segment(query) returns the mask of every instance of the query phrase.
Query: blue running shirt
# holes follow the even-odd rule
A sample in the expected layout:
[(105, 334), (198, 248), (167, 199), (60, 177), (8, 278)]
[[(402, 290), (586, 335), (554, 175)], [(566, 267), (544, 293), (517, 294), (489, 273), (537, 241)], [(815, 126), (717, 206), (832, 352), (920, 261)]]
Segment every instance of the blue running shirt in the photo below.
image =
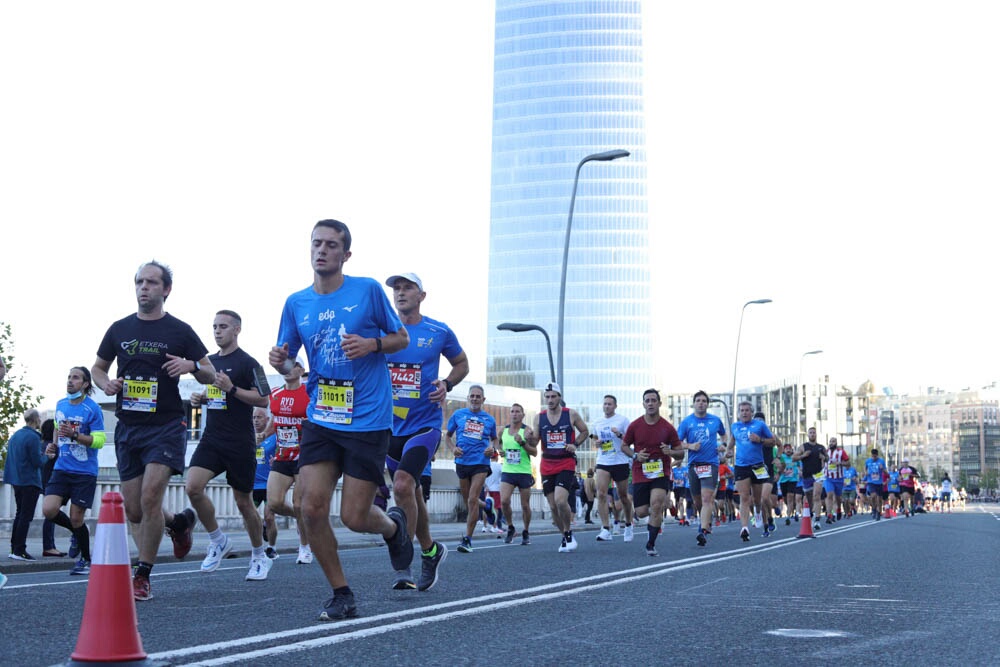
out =
[[(79, 433), (88, 435), (105, 430), (102, 410), (94, 400), (88, 396), (81, 402), (75, 405), (67, 398), (63, 398), (57, 403), (55, 415), (56, 433), (61, 423), (68, 422), (73, 424)], [(73, 441), (69, 437), (55, 436), (60, 450), (53, 469), (72, 473), (88, 475), (96, 477), (99, 471), (98, 454), (99, 450)]]
[(392, 390), (384, 353), (371, 353), (353, 361), (348, 359), (341, 346), (341, 335), (356, 334), (366, 338), (374, 338), (397, 331), (403, 327), (380, 284), (373, 279), (345, 276), (342, 286), (331, 294), (320, 295), (310, 286), (289, 296), (282, 312), (277, 345), (288, 344), (289, 358), (294, 358), (300, 349), (304, 349), (310, 362), (307, 389), (310, 399), (307, 416), (314, 424), (331, 429), (352, 432), (367, 432), (392, 428)]

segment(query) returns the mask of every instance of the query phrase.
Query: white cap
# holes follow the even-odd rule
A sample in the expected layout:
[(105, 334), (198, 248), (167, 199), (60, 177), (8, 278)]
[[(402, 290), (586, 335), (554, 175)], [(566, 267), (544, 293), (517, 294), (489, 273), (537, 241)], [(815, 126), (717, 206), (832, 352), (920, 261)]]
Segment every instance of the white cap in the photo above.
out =
[(554, 382), (550, 382), (546, 384), (546, 385), (543, 391), (546, 392), (551, 391), (555, 392), (561, 396), (562, 394), (560, 386)]
[(422, 292), (424, 291), (421, 279), (414, 273), (402, 273), (390, 276), (385, 282), (388, 287), (394, 288), (397, 280), (402, 279), (409, 281), (417, 285), (418, 289)]

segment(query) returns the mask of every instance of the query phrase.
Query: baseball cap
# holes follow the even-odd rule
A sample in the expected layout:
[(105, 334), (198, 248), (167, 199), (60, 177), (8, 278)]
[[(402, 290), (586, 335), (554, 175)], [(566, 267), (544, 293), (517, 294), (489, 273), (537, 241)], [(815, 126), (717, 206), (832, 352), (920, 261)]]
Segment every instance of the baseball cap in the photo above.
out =
[(560, 385), (554, 382), (550, 382), (546, 384), (546, 385), (543, 391), (546, 392), (551, 391), (555, 392), (561, 396), (561, 390)]
[(909, 459), (904, 457), (902, 460), (902, 463), (906, 464), (909, 463)]
[(397, 280), (404, 279), (417, 285), (418, 289), (422, 292), (424, 291), (421, 279), (414, 273), (403, 273), (390, 276), (384, 283), (389, 287), (394, 288)]
[(308, 375), (308, 371), (303, 357), (301, 354), (296, 357), (293, 366), (300, 366), (303, 370), (303, 375)]

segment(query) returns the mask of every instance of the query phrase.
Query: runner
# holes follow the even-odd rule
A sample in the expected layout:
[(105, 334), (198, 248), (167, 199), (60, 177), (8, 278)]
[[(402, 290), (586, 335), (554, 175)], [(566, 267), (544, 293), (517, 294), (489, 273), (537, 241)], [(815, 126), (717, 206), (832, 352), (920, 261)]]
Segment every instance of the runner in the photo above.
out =
[(694, 412), (683, 419), (678, 430), (678, 435), (682, 442), (682, 448), (687, 450), (688, 484), (695, 509), (700, 516), (700, 525), (696, 542), (701, 546), (705, 546), (707, 542), (706, 536), (711, 534), (712, 520), (712, 511), (719, 482), (719, 443), (718, 436), (725, 436), (725, 427), (719, 418), (708, 413), (709, 397), (706, 392), (700, 390), (693, 395)]
[[(485, 401), (484, 388), (479, 385), (471, 385), (467, 397), (469, 407), (456, 410), (448, 420), (446, 442), (453, 454), (462, 497), (466, 499), (467, 507), (466, 533), (458, 547), (459, 553), (472, 553), (472, 539), (482, 503), (480, 497), (486, 478), (491, 472), (489, 461), (498, 446), (496, 422), (493, 417), (482, 409)], [(457, 435), (454, 444), (451, 439)]]
[(253, 411), (253, 422), (256, 439), (256, 467), (252, 497), (255, 508), (259, 509), (264, 503), (263, 538), (265, 544), (265, 555), (272, 560), (276, 560), (280, 556), (275, 548), (277, 540), (277, 525), (274, 513), (266, 502), (267, 498), (267, 485), (272, 463), (277, 447), (277, 439), (274, 434), (266, 435), (270, 422), (270, 414), (268, 410), (262, 407), (255, 407)]
[(871, 508), (872, 518), (877, 521), (881, 519), (882, 513), (882, 503), (883, 475), (886, 470), (885, 461), (879, 456), (879, 452), (877, 448), (871, 448), (871, 456), (865, 461), (866, 481), (866, 492)]
[[(314, 558), (310, 547), (305, 524), (302, 515), (302, 486), (299, 482), (299, 461), (302, 426), (308, 415), (309, 397), (307, 386), (302, 384), (302, 378), (308, 376), (303, 361), (297, 357), (290, 372), (283, 376), (284, 384), (271, 390), (269, 398), (269, 410), (272, 420), (267, 432), (276, 436), (277, 446), (267, 480), (267, 507), (272, 514), (295, 518), (299, 541), (296, 564), (311, 564)], [(292, 501), (290, 506), (286, 495), (292, 487)]]
[(839, 447), (837, 437), (830, 437), (828, 442), (826, 472), (823, 486), (826, 493), (826, 523), (831, 524), (842, 517), (841, 502), (844, 486), (844, 472), (851, 460), (844, 450)]
[(800, 480), (802, 484), (803, 496), (812, 495), (809, 504), (813, 516), (814, 530), (819, 530), (820, 526), (819, 519), (823, 506), (822, 499), (822, 489), (824, 477), (824, 467), (826, 460), (826, 452), (824, 447), (817, 442), (817, 432), (814, 426), (807, 430), (808, 442), (801, 444), (791, 458), (801, 464), (801, 475)]
[(851, 517), (857, 513), (858, 479), (858, 470), (850, 463), (844, 471), (842, 500), (844, 504), (844, 512), (846, 517)]
[(648, 536), (645, 548), (647, 555), (653, 557), (658, 555), (655, 543), (661, 529), (670, 482), (667, 471), (671, 461), (683, 459), (684, 453), (677, 432), (671, 424), (660, 416), (661, 399), (658, 390), (648, 388), (643, 395), (644, 415), (630, 423), (623, 439), (622, 451), (632, 459), (633, 493), (636, 517), (648, 518), (647, 528)]
[(916, 469), (910, 466), (908, 458), (902, 458), (902, 465), (899, 469), (900, 477), (900, 487), (904, 517), (910, 517), (913, 513), (913, 498), (915, 491), (915, 486), (916, 480), (920, 477)]
[(334, 490), (342, 476), (340, 515), (344, 526), (358, 532), (380, 534), (387, 544), (393, 571), (408, 569), (413, 559), (413, 546), (408, 533), (406, 515), (398, 506), (384, 512), (373, 504), (377, 489), (384, 481), (384, 469), (392, 425), (392, 386), (384, 355), (405, 349), (410, 339), (377, 281), (345, 275), (342, 268), (351, 256), (351, 236), (347, 225), (337, 220), (321, 220), (314, 226), (311, 236), (312, 285), (287, 297), (276, 343), (269, 355), (269, 363), (283, 376), (291, 372), (296, 354), (305, 345), (310, 371), (307, 388), (310, 398), (307, 421), (302, 424), (298, 473), (303, 487), (302, 512), (310, 545), (334, 593), (319, 613), (319, 620), (337, 620), (357, 615), (356, 598), (349, 586), (339, 558), (336, 539), (330, 523), (330, 510)]
[(531, 491), (534, 484), (530, 457), (537, 455), (537, 439), (531, 428), (523, 423), (524, 407), (514, 402), (510, 410), (511, 423), (502, 430), (500, 439), (503, 451), (503, 459), (501, 477), (501, 506), (508, 525), (504, 542), (509, 545), (513, 540), (516, 533), (513, 521), (513, 513), (511, 499), (515, 488), (519, 490), (523, 527), (521, 545), (526, 546), (530, 544), (529, 530), (532, 514), (530, 505)]
[(790, 525), (793, 517), (798, 521), (797, 508), (797, 500), (799, 495), (798, 484), (800, 477), (800, 464), (793, 460), (793, 448), (791, 443), (783, 443), (782, 452), (778, 460), (780, 474), (778, 481), (785, 503), (785, 526)]
[(613, 535), (611, 528), (611, 513), (609, 509), (608, 492), (611, 485), (615, 486), (624, 511), (625, 526), (623, 540), (630, 543), (634, 538), (633, 525), (633, 504), (628, 492), (628, 484), (631, 460), (622, 452), (622, 437), (629, 424), (629, 420), (625, 416), (616, 414), (617, 400), (615, 396), (608, 394), (603, 399), (603, 417), (593, 424), (590, 437), (595, 443), (599, 451), (596, 460), (595, 478), (598, 510), (602, 527), (597, 537), (597, 541), (612, 541)]
[(754, 507), (760, 507), (763, 484), (772, 478), (764, 463), (763, 448), (774, 444), (776, 439), (763, 421), (753, 419), (753, 406), (745, 401), (739, 404), (739, 420), (732, 426), (727, 456), (735, 456), (735, 479), (740, 498), (740, 507), (739, 511), (741, 526), (740, 536), (743, 541), (750, 541), (749, 519)]
[(546, 385), (543, 397), (548, 408), (540, 414), (537, 431), (541, 445), (542, 457), (540, 469), (543, 485), (543, 491), (553, 515), (553, 522), (564, 535), (558, 551), (564, 553), (575, 551), (578, 545), (571, 530), (572, 512), (569, 505), (569, 495), (574, 482), (577, 462), (575, 454), (577, 447), (586, 442), (589, 434), (587, 426), (575, 410), (562, 407), (561, 387), (553, 381)]
[[(421, 548), (421, 574), (415, 587), (408, 571), (397, 571), (393, 589), (429, 590), (438, 581), (438, 568), (447, 556), (447, 546), (431, 537), (429, 520), (420, 480), (440, 444), (443, 419), (442, 406), (452, 388), (468, 375), (469, 364), (466, 354), (452, 330), (445, 323), (423, 315), (420, 308), (426, 296), (421, 279), (414, 273), (402, 273), (388, 278), (384, 283), (393, 290), (394, 304), (401, 321), (409, 332), (410, 340), (406, 348), (387, 357), (392, 380), (393, 398), (393, 432), (386, 461), (392, 479), (395, 502), (405, 512), (411, 535), (417, 538)], [(450, 366), (448, 373), (441, 378), (439, 371), (442, 356)]]

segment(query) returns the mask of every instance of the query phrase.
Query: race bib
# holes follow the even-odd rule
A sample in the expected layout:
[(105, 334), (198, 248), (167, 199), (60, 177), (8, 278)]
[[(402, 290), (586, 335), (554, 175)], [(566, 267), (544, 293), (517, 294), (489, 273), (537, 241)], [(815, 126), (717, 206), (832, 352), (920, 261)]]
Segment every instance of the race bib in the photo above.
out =
[(613, 441), (609, 440), (605, 440), (600, 443), (600, 448), (602, 453), (611, 453), (614, 449), (614, 445)]
[(263, 446), (258, 445), (256, 449), (256, 461), (259, 466), (265, 463), (265, 450)]
[(756, 479), (760, 479), (765, 480), (770, 478), (770, 474), (765, 466), (761, 465), (762, 466), (754, 467), (751, 469)]
[(276, 438), (279, 446), (286, 447), (291, 447), (298, 446), (299, 442), (299, 429), (293, 426), (276, 427)]
[(314, 407), (313, 417), (318, 421), (331, 424), (346, 425), (351, 424), (353, 413), (354, 393), (352, 380), (340, 380), (319, 378), (316, 399)]
[(205, 393), (205, 404), (207, 409), (214, 410), (224, 410), (228, 409), (225, 392), (224, 394), (221, 389), (213, 385), (207, 385)]
[(823, 481), (824, 477), (824, 472), (820, 471), (812, 475), (813, 479), (817, 481)]
[(421, 387), (421, 363), (405, 363), (389, 362), (387, 365), (390, 372), (393, 393), (396, 399), (419, 399)]
[(144, 380), (127, 378), (123, 381), (122, 394), (122, 409), (130, 411), (156, 413), (157, 392), (158, 384), (155, 380)]
[(696, 465), (694, 469), (695, 469), (696, 476), (700, 479), (704, 479), (713, 477), (712, 470), (712, 466), (709, 464), (702, 464), (700, 465)]
[(561, 431), (551, 431), (547, 433), (547, 440), (546, 444), (548, 449), (564, 449), (566, 446), (566, 434)]
[(642, 463), (642, 470), (645, 477), (649, 479), (660, 478), (664, 476), (664, 472), (663, 461), (659, 459), (655, 460), (650, 460)]
[(505, 452), (505, 458), (507, 463), (513, 465), (519, 465), (521, 462), (521, 449), (506, 449)]
[(910, 473), (906, 472), (908, 473), (901, 473), (901, 479), (904, 480), (909, 480), (910, 476)]
[(463, 429), (463, 436), (467, 439), (479, 441), (483, 439), (484, 429), (484, 423), (477, 420), (470, 419), (465, 422)]
[(835, 473), (837, 469), (838, 465), (839, 464), (833, 463), (829, 463), (828, 465), (828, 469), (831, 473)]

